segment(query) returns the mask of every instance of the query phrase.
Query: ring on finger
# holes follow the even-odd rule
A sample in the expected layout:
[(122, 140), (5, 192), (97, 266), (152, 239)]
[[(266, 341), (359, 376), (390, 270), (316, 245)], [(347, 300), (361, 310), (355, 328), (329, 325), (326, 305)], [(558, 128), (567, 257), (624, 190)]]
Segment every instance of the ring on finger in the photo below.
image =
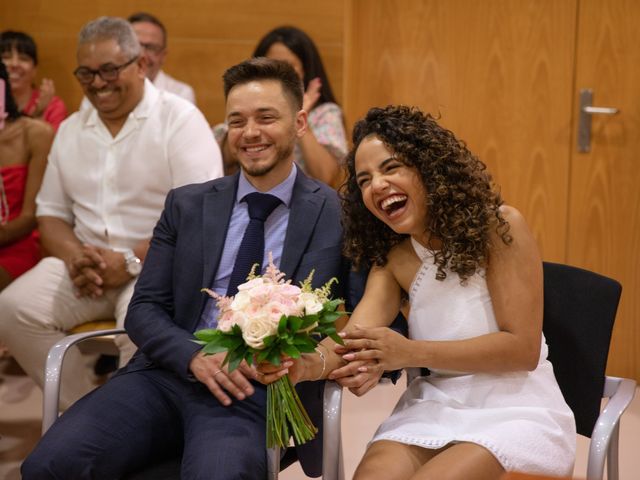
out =
[(215, 372), (214, 372), (212, 376), (214, 377), (218, 374), (222, 372), (222, 369), (219, 369)]

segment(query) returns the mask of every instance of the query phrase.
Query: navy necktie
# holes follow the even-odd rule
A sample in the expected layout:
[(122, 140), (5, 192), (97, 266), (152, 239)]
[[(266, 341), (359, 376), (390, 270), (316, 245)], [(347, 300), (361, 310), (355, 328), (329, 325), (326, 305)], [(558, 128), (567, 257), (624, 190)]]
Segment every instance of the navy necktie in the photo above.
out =
[(254, 192), (245, 196), (242, 201), (246, 201), (248, 205), (248, 209), (250, 221), (245, 231), (234, 265), (227, 291), (227, 296), (231, 296), (236, 294), (238, 285), (246, 282), (247, 277), (251, 270), (254, 264), (260, 265), (256, 270), (257, 275), (261, 273), (264, 254), (264, 222), (278, 205), (281, 204), (281, 200), (272, 195)]

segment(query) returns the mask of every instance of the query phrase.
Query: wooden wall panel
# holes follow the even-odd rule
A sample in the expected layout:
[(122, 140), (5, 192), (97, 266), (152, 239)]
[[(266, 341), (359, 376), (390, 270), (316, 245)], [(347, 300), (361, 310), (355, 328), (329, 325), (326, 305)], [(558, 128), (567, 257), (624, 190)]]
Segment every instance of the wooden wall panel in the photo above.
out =
[(567, 211), (567, 195), (576, 0), (545, 0), (477, 2), (473, 0), (351, 0), (346, 21), (345, 104), (348, 121), (353, 122), (371, 106), (401, 103), (418, 106), (424, 110), (441, 116), (441, 122), (469, 144), (472, 150), (486, 162), (502, 190), (505, 200), (522, 211), (532, 227), (546, 259), (560, 261), (564, 260)]
[(169, 53), (165, 66), (166, 72), (194, 86), (199, 106), (211, 124), (221, 121), (224, 115), (221, 75), (226, 68), (250, 56), (259, 38), (270, 29), (283, 24), (294, 25), (306, 31), (314, 39), (322, 55), (336, 96), (342, 99), (342, 86), (344, 11), (342, 0), (313, 1), (263, 0), (192, 0), (188, 2), (140, 0), (98, 0), (91, 2), (76, 0), (61, 1), (29, 0), (0, 2), (0, 30), (10, 29), (26, 31), (34, 37), (38, 45), (40, 58), (39, 75), (53, 78), (58, 92), (71, 110), (77, 109), (83, 93), (71, 73), (76, 68), (75, 55), (77, 34), (84, 23), (101, 15), (127, 16), (137, 11), (147, 11), (157, 16), (165, 23), (169, 33)]
[[(581, 0), (576, 77), (576, 89), (589, 88), (593, 90), (594, 105), (616, 107), (621, 111), (615, 116), (593, 115), (592, 120), (592, 140), (590, 153), (577, 153), (574, 136), (573, 145), (568, 247), (568, 262), (613, 277), (623, 284), (623, 292), (614, 330), (608, 369), (611, 374), (640, 379), (640, 163), (638, 153), (640, 149), (640, 41), (640, 4), (633, 0)], [(572, 131), (577, 132), (577, 117)]]

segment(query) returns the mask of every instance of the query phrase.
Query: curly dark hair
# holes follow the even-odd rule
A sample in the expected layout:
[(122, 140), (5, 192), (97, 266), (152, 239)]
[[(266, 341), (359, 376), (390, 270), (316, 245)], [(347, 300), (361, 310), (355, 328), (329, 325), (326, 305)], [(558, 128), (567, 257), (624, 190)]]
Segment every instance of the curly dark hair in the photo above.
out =
[(493, 227), (506, 245), (512, 242), (508, 224), (499, 209), (503, 202), (499, 193), (494, 188), (485, 164), (469, 151), (464, 142), (457, 139), (452, 132), (440, 126), (432, 116), (412, 107), (391, 105), (384, 108), (372, 108), (353, 128), (353, 147), (347, 157), (348, 179), (341, 189), (345, 238), (345, 252), (355, 265), (386, 265), (388, 252), (409, 235), (398, 234), (377, 218), (365, 207), (356, 178), (355, 156), (362, 139), (375, 135), (404, 164), (416, 170), (426, 190), (428, 212), (425, 221), (425, 233), (441, 242), (441, 249), (433, 249), (437, 280), (445, 280), (448, 269), (456, 273), (463, 282), (487, 265), (490, 242), (490, 232)]

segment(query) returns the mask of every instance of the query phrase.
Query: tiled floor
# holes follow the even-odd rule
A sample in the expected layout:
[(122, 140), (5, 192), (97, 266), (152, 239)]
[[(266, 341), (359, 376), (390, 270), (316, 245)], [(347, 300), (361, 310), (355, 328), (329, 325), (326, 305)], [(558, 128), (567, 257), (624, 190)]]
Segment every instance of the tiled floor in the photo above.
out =
[[(0, 479), (9, 480), (20, 480), (19, 464), (38, 439), (40, 432), (41, 408), (41, 394), (31, 381), (14, 368), (8, 360), (0, 360)], [(346, 479), (351, 477), (364, 451), (378, 424), (389, 414), (405, 385), (402, 380), (397, 385), (381, 384), (362, 398), (358, 398), (346, 391), (343, 401), (343, 442)], [(638, 392), (629, 410), (625, 413), (621, 427), (620, 466), (620, 480), (630, 480), (640, 478), (640, 457), (637, 453), (637, 446), (640, 441), (640, 392)], [(588, 441), (579, 436), (576, 467), (574, 477), (585, 478)], [(306, 478), (297, 464), (290, 467), (279, 476), (283, 480), (301, 480)]]

